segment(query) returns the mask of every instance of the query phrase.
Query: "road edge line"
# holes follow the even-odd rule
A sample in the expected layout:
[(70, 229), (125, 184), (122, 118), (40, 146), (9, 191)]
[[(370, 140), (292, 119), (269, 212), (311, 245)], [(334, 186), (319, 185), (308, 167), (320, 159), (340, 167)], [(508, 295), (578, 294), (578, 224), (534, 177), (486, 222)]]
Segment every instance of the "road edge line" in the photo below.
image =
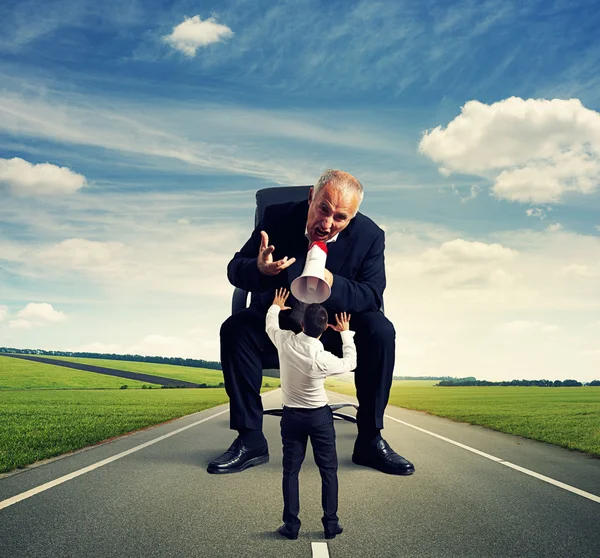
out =
[[(384, 416), (389, 419), (454, 445), (505, 466), (538, 479), (595, 502), (600, 504), (600, 496), (590, 493), (549, 477), (494, 456), (466, 445), (443, 436), (406, 422), (386, 414)], [(349, 403), (353, 403), (342, 398), (338, 396), (339, 400)]]

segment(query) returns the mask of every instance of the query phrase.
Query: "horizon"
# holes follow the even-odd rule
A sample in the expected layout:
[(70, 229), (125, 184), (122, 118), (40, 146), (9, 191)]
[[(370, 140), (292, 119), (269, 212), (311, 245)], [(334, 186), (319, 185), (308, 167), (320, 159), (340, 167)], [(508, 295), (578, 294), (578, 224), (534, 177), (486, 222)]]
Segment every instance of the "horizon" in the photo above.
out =
[(252, 233), (256, 189), (314, 183), (325, 168), (348, 170), (362, 182), (366, 191), (360, 210), (386, 231), (386, 271), (385, 312), (397, 329), (396, 376), (472, 376), (494, 382), (536, 374), (551, 380), (573, 377), (584, 383), (597, 379), (600, 361), (600, 53), (596, 37), (600, 16), (583, 2), (458, 1), (449, 3), (292, 0), (277, 3), (236, 0), (198, 4), (187, 1), (162, 1), (29, 0), (0, 7), (0, 344), (64, 351), (139, 354), (219, 361), (219, 328), (230, 312), (233, 289), (226, 277), (226, 264)]
[[(80, 352), (38, 349), (22, 349), (11, 347), (0, 347), (0, 356), (7, 354), (29, 354), (33, 353), (42, 356), (47, 356), (36, 351), (56, 353), (68, 353), (65, 355), (58, 354), (53, 356), (69, 356), (73, 358), (97, 358), (101, 360), (104, 357), (138, 357), (146, 359), (172, 359), (198, 361), (210, 364), (221, 364), (220, 361), (212, 361), (200, 358), (187, 358), (175, 356), (167, 357), (160, 355), (151, 355), (129, 354)], [(550, 381), (546, 378), (513, 378), (509, 380), (483, 380), (474, 376), (459, 377), (442, 375), (416, 376), (393, 375), (393, 380), (420, 380), (424, 381), (445, 380), (469, 380), (498, 382), (525, 381), (535, 382), (544, 381)], [(586, 382), (579, 380), (574, 377), (569, 377), (558, 380), (562, 382), (572, 380), (578, 381), (584, 385), (593, 381), (600, 381), (599, 379), (595, 378)], [(350, 376), (354, 376), (354, 372), (349, 372), (335, 377), (335, 379), (347, 381), (351, 381)], [(124, 358), (116, 359), (110, 358), (106, 360), (113, 360), (131, 362)], [(182, 366), (195, 367), (188, 365), (180, 365)], [(6, 352), (10, 350), (16, 352)], [(80, 356), (85, 354), (89, 356)]]

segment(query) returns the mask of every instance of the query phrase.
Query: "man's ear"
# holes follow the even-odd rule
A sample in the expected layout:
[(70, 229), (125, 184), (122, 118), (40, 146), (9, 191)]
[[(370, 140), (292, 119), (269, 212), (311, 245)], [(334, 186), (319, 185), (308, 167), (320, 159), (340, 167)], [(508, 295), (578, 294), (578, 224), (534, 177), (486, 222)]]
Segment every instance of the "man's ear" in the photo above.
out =
[(313, 200), (314, 188), (314, 187), (311, 187), (309, 191), (308, 199), (309, 207)]

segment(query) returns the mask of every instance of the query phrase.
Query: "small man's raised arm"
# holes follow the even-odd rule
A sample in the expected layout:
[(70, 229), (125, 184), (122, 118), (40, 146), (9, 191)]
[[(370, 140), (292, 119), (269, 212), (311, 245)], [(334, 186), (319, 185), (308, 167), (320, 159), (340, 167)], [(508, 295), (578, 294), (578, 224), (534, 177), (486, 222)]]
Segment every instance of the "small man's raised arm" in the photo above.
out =
[(336, 325), (328, 324), (328, 327), (336, 331), (340, 332), (345, 331), (349, 331), (350, 327), (350, 322), (351, 314), (347, 314), (346, 312), (344, 312), (335, 315), (336, 321)]
[(290, 295), (289, 291), (284, 288), (280, 288), (275, 291), (275, 296), (272, 304), (278, 306), (282, 310), (291, 310), (291, 308), (285, 305), (287, 300)]

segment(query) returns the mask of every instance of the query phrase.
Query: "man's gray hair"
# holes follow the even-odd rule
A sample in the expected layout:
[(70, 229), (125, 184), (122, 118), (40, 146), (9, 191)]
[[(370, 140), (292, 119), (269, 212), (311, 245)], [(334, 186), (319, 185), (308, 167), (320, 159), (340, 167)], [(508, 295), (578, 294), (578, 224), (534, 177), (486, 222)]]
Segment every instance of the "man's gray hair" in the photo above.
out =
[(331, 169), (327, 169), (320, 176), (314, 187), (313, 195), (316, 196), (320, 189), (327, 184), (331, 184), (341, 189), (347, 193), (353, 193), (357, 195), (359, 199), (359, 206), (362, 201), (364, 194), (363, 186), (355, 177), (348, 173), (343, 171)]

